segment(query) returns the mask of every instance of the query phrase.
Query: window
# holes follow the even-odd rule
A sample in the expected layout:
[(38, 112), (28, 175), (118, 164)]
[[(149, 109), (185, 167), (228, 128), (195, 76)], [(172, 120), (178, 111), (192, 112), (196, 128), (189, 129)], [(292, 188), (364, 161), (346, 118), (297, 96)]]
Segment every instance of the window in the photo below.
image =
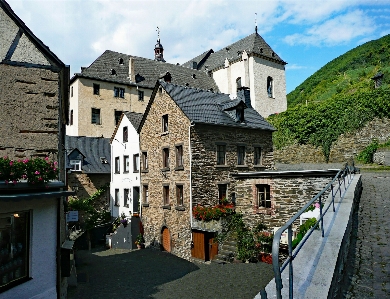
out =
[(169, 148), (164, 148), (163, 151), (163, 168), (169, 168)]
[(183, 206), (183, 185), (176, 185), (176, 193), (177, 205), (179, 206)]
[(70, 116), (69, 125), (73, 125), (73, 110), (74, 109), (70, 110)]
[(148, 170), (148, 159), (147, 152), (142, 152), (142, 170)]
[(119, 200), (120, 198), (119, 189), (115, 189), (115, 194), (114, 192), (115, 199), (114, 197), (115, 201), (115, 206), (120, 206), (120, 202)]
[(124, 189), (124, 201), (123, 206), (125, 207), (129, 207), (130, 195), (129, 189)]
[(237, 92), (242, 86), (241, 83), (241, 77), (238, 77), (236, 80), (236, 88)]
[(244, 109), (243, 105), (238, 105), (236, 108), (236, 121), (242, 123), (243, 123), (245, 119), (244, 118)]
[(237, 164), (240, 165), (245, 165), (245, 146), (237, 146)]
[(177, 147), (176, 145), (176, 167), (183, 167), (183, 147), (182, 145), (178, 145)]
[(126, 142), (128, 142), (128, 127), (126, 126), (124, 127), (123, 128), (123, 140), (124, 144)]
[(166, 114), (167, 115), (163, 115), (162, 118), (162, 131), (164, 132), (168, 132), (168, 115)]
[(124, 159), (124, 173), (128, 173), (129, 171), (129, 156), (127, 155), (125, 155), (123, 161)]
[(217, 165), (225, 165), (226, 151), (226, 145), (217, 145)]
[(163, 186), (163, 205), (165, 206), (169, 205), (169, 185), (165, 186)]
[(81, 160), (70, 160), (70, 164), (72, 172), (73, 171), (81, 171)]
[(29, 270), (30, 261), (29, 259), (30, 229), (30, 212), (26, 211), (16, 211), (8, 213), (0, 213), (0, 284), (0, 293), (28, 280), (30, 275)]
[(97, 125), (101, 124), (100, 117), (100, 109), (94, 108), (92, 108), (92, 114), (91, 123), (94, 124), (99, 124)]
[(273, 96), (273, 81), (272, 77), (268, 76), (267, 79), (267, 93), (269, 98), (272, 98)]
[(120, 173), (120, 159), (119, 157), (115, 157), (115, 173), (118, 173), (116, 174)]
[(144, 101), (144, 91), (138, 90), (138, 100), (140, 101)]
[(261, 147), (254, 147), (254, 165), (262, 165), (262, 154)]
[(73, 97), (73, 85), (71, 88), (71, 97)]
[(114, 111), (114, 115), (115, 125), (116, 125), (118, 124), (123, 112), (121, 111), (114, 110), (116, 111)]
[(218, 184), (218, 196), (219, 202), (220, 204), (227, 199), (227, 184)]
[(114, 87), (114, 97), (117, 97), (124, 98), (124, 94), (125, 92), (124, 88), (122, 88)]
[(270, 186), (268, 185), (257, 185), (257, 206), (260, 207), (271, 208), (270, 190)]
[(100, 85), (98, 84), (93, 84), (93, 94), (95, 95), (99, 95), (100, 93)]
[(139, 170), (139, 154), (135, 154), (134, 156), (133, 154), (133, 170), (134, 172), (138, 172)]
[(149, 202), (149, 196), (148, 185), (143, 185), (143, 204), (148, 204)]

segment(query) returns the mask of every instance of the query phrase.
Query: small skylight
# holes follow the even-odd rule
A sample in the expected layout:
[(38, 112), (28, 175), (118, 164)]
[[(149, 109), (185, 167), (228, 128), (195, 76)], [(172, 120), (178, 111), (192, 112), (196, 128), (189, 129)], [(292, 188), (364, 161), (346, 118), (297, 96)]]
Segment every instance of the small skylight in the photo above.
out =
[(119, 58), (119, 60), (118, 60), (120, 65), (123, 65), (124, 63), (124, 62), (123, 58)]
[(100, 157), (100, 160), (102, 164), (108, 164), (108, 159), (107, 161), (106, 157)]
[(196, 79), (196, 74), (192, 74), (192, 78), (195, 79)]
[(116, 75), (116, 70), (115, 69), (111, 69), (111, 75)]

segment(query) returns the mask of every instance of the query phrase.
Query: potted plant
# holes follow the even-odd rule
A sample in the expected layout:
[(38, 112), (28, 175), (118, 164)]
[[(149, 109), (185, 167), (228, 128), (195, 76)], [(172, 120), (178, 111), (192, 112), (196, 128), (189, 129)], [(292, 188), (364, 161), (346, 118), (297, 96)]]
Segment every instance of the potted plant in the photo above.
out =
[(138, 249), (141, 249), (143, 245), (144, 241), (143, 235), (140, 232), (135, 241), (135, 245), (136, 244)]

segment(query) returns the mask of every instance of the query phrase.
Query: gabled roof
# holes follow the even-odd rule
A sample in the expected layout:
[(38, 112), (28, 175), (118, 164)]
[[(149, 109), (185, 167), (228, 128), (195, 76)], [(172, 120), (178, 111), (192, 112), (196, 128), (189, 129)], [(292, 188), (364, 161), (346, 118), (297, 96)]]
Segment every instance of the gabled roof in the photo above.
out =
[[(83, 69), (81, 73), (77, 73), (71, 80), (71, 84), (76, 78), (80, 77), (112, 82), (149, 88), (154, 88), (156, 80), (163, 74), (170, 73), (172, 77), (172, 82), (181, 85), (186, 85), (197, 88), (210, 89), (217, 91), (219, 90), (214, 80), (204, 72), (192, 69), (182, 67), (182, 66), (149, 59), (106, 50), (103, 54), (96, 59), (89, 67)], [(134, 72), (135, 80), (129, 77), (129, 61), (131, 57), (134, 62)]]
[[(198, 70), (207, 70), (211, 71), (224, 66), (226, 58), (230, 62), (240, 59), (243, 51), (246, 51), (249, 56), (254, 55), (285, 65), (287, 63), (281, 59), (265, 41), (257, 32), (252, 34), (220, 50), (209, 54), (205, 60), (205, 53), (183, 64), (183, 66), (192, 68), (192, 62), (194, 61), (198, 63)], [(206, 52), (209, 53), (210, 51)]]
[[(85, 173), (94, 174), (107, 174), (111, 172), (110, 165), (111, 150), (108, 138), (96, 137), (74, 136), (66, 136), (65, 138), (66, 158), (66, 162), (69, 167), (69, 155), (76, 149), (84, 155), (84, 159), (82, 167), (82, 171)], [(105, 158), (108, 163), (103, 163), (101, 158)]]
[(134, 129), (138, 132), (138, 129), (143, 117), (143, 115), (142, 113), (130, 112), (123, 112), (118, 122), (110, 139), (110, 144), (112, 143), (117, 133), (119, 127), (124, 117), (127, 117), (132, 125), (133, 125)]
[[(138, 133), (141, 129), (156, 95), (157, 91), (160, 86), (165, 89), (168, 94), (188, 118), (192, 122), (201, 124), (205, 124), (244, 128), (249, 129), (257, 129), (271, 131), (277, 130), (270, 124), (254, 109), (246, 107), (244, 99), (240, 99), (232, 100), (228, 94), (216, 93), (208, 91), (181, 86), (162, 81), (158, 81), (152, 95), (139, 128)], [(242, 104), (244, 108), (244, 117), (245, 121), (243, 123), (236, 121), (236, 120), (226, 109), (230, 110), (234, 107)]]
[(17, 25), (22, 33), (26, 35), (29, 39), (46, 57), (46, 58), (50, 60), (50, 62), (58, 67), (65, 67), (65, 64), (51, 51), (49, 47), (44, 44), (40, 39), (36, 37), (33, 33), (25, 24), (14, 12), (11, 8), (9, 4), (4, 0), (0, 0), (0, 7)]

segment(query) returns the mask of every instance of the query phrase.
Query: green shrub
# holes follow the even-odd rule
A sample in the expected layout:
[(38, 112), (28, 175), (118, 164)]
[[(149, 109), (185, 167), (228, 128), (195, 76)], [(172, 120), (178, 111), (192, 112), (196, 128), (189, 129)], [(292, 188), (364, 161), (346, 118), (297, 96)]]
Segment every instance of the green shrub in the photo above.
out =
[(371, 144), (366, 147), (363, 151), (358, 154), (357, 159), (359, 161), (366, 164), (373, 163), (373, 156), (374, 154), (377, 150), (379, 146), (377, 140), (374, 140)]

